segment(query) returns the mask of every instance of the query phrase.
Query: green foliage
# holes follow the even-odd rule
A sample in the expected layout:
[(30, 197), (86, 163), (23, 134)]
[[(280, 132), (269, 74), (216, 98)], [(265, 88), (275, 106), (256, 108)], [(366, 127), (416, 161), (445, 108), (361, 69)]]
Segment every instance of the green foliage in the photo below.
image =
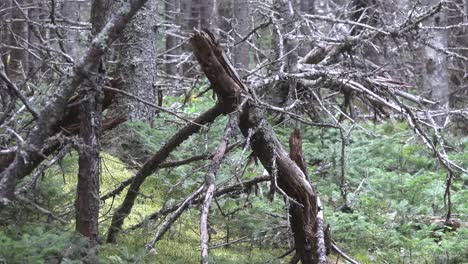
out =
[[(364, 128), (355, 128), (345, 147), (345, 173), (350, 211), (343, 212), (338, 209), (344, 202), (340, 191), (341, 163), (341, 141), (339, 131), (332, 129), (307, 128), (303, 130), (303, 146), (305, 158), (309, 165), (309, 174), (323, 202), (326, 221), (330, 224), (333, 238), (343, 250), (363, 263), (467, 263), (468, 233), (466, 226), (455, 230), (444, 229), (440, 223), (446, 211), (443, 201), (447, 174), (434, 157), (404, 124), (387, 122), (381, 125), (361, 124)], [(263, 184), (248, 194), (236, 194), (220, 199), (213, 203), (210, 215), (210, 226), (215, 232), (211, 238), (211, 245), (224, 243), (229, 235), (229, 241), (245, 238), (243, 242), (210, 250), (211, 263), (286, 263), (288, 258), (280, 260), (275, 259), (287, 250), (287, 234), (286, 207), (280, 195), (271, 203), (267, 198), (268, 186)], [(43, 226), (48, 217), (27, 209), (12, 213), (9, 229), (0, 230), (0, 257), (12, 263), (54, 263), (61, 259), (65, 264), (80, 260), (79, 249), (82, 240), (72, 232), (74, 225), (73, 213), (65, 214), (66, 225), (55, 224)], [(117, 245), (99, 245), (101, 263), (199, 263), (199, 208), (194, 208), (185, 213), (156, 245), (156, 252), (146, 253), (143, 246), (151, 240), (159, 223), (150, 221), (141, 229), (120, 235)], [(143, 123), (129, 122), (120, 127), (106, 144), (106, 152), (102, 153), (102, 165), (101, 194), (111, 190), (134, 173), (134, 169), (122, 161), (135, 166), (162, 146), (166, 140), (183, 126), (183, 121), (162, 113), (166, 122), (151, 127)], [(188, 165), (160, 170), (146, 180), (130, 216), (126, 219), (124, 228), (140, 222), (148, 215), (159, 210), (163, 205), (169, 206), (183, 199), (203, 182), (207, 161), (197, 161)], [(75, 194), (78, 155), (73, 152), (57, 166), (51, 167), (40, 181), (34, 197), (36, 202), (54, 212), (63, 212), (64, 208), (72, 208)], [(223, 116), (188, 139), (171, 154), (168, 160), (178, 160), (213, 151), (221, 138), (227, 119)], [(262, 175), (263, 166), (253, 164), (243, 167), (250, 153), (249, 149), (242, 155), (241, 150), (236, 150), (226, 156), (217, 175), (218, 186), (235, 183), (241, 178), (245, 180)], [(456, 219), (463, 224), (467, 222), (468, 206), (467, 175), (456, 175), (452, 189), (453, 212)], [(446, 138), (452, 151), (448, 153), (451, 159), (463, 166), (468, 166), (468, 140), (446, 134)], [(126, 191), (101, 205), (101, 232), (105, 235), (113, 209), (123, 201)], [(206, 96), (192, 101), (182, 114), (190, 119), (212, 106), (214, 101)], [(276, 126), (275, 130), (286, 148), (291, 127)], [(167, 98), (166, 104), (183, 103), (179, 97)], [(241, 139), (240, 134), (233, 142)], [(352, 126), (345, 124), (347, 130)]]
[[(367, 131), (355, 131), (346, 147), (346, 179), (348, 183), (348, 202), (353, 212), (344, 212), (337, 210), (344, 202), (341, 196), (339, 185), (341, 174), (341, 143), (338, 131), (328, 131), (307, 130), (304, 135), (305, 154), (308, 160), (321, 159), (321, 164), (331, 164), (326, 168), (321, 170), (319, 175), (312, 175), (313, 181), (317, 187), (325, 206), (325, 217), (332, 229), (333, 237), (347, 252), (363, 263), (465, 263), (468, 259), (466, 252), (468, 245), (468, 234), (466, 226), (454, 231), (449, 232), (442, 227), (446, 208), (443, 201), (447, 174), (432, 154), (408, 129), (405, 124), (388, 122), (382, 125), (375, 126), (371, 124), (363, 126)], [(468, 214), (466, 184), (461, 180), (467, 175), (458, 175), (452, 188), (453, 215), (460, 223), (466, 223)], [(457, 144), (461, 139), (451, 138), (457, 151), (449, 154), (451, 158), (459, 164), (466, 166), (466, 153), (464, 143)], [(310, 171), (316, 170), (318, 166), (313, 166)]]
[(11, 226), (7, 229), (0, 231), (0, 261), (4, 261), (7, 263), (29, 263), (33, 264), (38, 263), (82, 263), (74, 260), (79, 259), (80, 248), (84, 246), (86, 242), (82, 237), (73, 233), (58, 229), (56, 227), (33, 224), (34, 225), (20, 227), (16, 226)]

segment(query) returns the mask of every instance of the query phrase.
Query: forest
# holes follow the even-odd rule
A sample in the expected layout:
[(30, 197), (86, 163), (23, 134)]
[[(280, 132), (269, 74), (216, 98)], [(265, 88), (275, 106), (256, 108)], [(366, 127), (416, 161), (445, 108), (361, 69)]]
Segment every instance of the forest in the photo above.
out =
[(357, 264), (468, 263), (468, 0), (0, 0), (0, 263), (249, 263)]

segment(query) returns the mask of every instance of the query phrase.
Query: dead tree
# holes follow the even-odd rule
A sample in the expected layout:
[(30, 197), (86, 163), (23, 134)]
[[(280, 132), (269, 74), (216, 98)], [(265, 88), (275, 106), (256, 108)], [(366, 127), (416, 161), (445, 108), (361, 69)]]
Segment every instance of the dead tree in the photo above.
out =
[(141, 7), (148, 1), (146, 0), (139, 0), (126, 3), (120, 8), (109, 22), (105, 25), (103, 29), (93, 40), (89, 48), (83, 57), (76, 65), (72, 74), (64, 80), (61, 86), (52, 97), (49, 102), (41, 111), (35, 127), (29, 135), (27, 140), (21, 146), (14, 159), (4, 171), (0, 173), (0, 210), (4, 208), (8, 203), (14, 199), (14, 192), (17, 178), (21, 178), (28, 174), (38, 165), (37, 160), (43, 158), (42, 150), (47, 144), (47, 140), (54, 132), (57, 125), (63, 120), (66, 106), (68, 101), (76, 91), (79, 86), (85, 81), (89, 74), (89, 70), (98, 64), (112, 42), (117, 39), (124, 28)]
[[(245, 137), (252, 133), (250, 144), (253, 151), (277, 184), (277, 189), (299, 206), (301, 213), (297, 223), (298, 231), (293, 235), (302, 237), (298, 237), (303, 243), (296, 243), (296, 250), (300, 255), (303, 263), (326, 263), (326, 258), (319, 253), (320, 243), (317, 237), (316, 219), (318, 211), (317, 196), (306, 176), (296, 163), (291, 159), (281, 144), (271, 126), (265, 118), (262, 110), (251, 101), (247, 101), (241, 108), (239, 120), (239, 126)], [(242, 94), (247, 98), (250, 94), (247, 88), (241, 81), (211, 33), (204, 31), (195, 33), (191, 40), (195, 56), (213, 87), (226, 112), (232, 112), (238, 109), (241, 104)]]

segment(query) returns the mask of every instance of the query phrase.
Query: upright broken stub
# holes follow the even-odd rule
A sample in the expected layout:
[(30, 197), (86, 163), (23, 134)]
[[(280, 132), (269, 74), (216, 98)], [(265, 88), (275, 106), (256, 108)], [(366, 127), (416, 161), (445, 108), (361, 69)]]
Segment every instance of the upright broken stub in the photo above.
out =
[(223, 50), (215, 39), (212, 33), (205, 29), (202, 31), (196, 31), (190, 40), (193, 48), (193, 52), (203, 71), (212, 84), (214, 92), (217, 94), (218, 99), (223, 107), (223, 112), (226, 114), (235, 111), (240, 102), (240, 98), (241, 92), (246, 90), (239, 76), (227, 57)]

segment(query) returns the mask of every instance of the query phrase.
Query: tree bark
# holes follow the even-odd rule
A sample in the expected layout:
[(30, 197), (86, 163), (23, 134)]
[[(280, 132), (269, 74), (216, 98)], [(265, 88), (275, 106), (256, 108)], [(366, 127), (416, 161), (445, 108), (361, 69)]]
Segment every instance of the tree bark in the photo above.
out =
[(76, 230), (89, 239), (88, 253), (85, 259), (85, 263), (96, 263), (97, 259), (95, 250), (98, 240), (98, 222), (100, 199), (99, 191), (100, 173), (100, 144), (101, 138), (102, 94), (101, 84), (89, 85), (83, 93), (84, 102), (81, 105), (81, 117), (80, 136), (85, 144), (79, 148), (79, 167), (77, 189), (77, 194), (75, 202), (76, 216)]
[(28, 13), (24, 7), (28, 4), (26, 0), (17, 0), (18, 5), (11, 1), (11, 17), (13, 20), (11, 28), (10, 45), (15, 48), (10, 49), (9, 59), (9, 63), (6, 68), (7, 75), (15, 82), (23, 80), (29, 69), (28, 62), (28, 57), (29, 57), (27, 52), (29, 36), (28, 24), (23, 15)]
[[(131, 93), (144, 100), (154, 103), (156, 102), (155, 81), (156, 83), (156, 51), (157, 31), (156, 20), (158, 3), (155, 1), (149, 1), (139, 13), (135, 17), (125, 30), (121, 42), (122, 46), (121, 53), (122, 66), (121, 71), (125, 84), (123, 90)], [(156, 109), (140, 102), (133, 100), (128, 100), (125, 98), (125, 102), (128, 106), (129, 119), (133, 121), (137, 120), (152, 124), (154, 118), (156, 113)]]
[[(425, 91), (429, 96), (430, 99), (438, 102), (437, 108), (442, 109), (447, 109), (449, 100), (449, 82), (447, 64), (447, 58), (445, 54), (440, 53), (435, 49), (446, 49), (448, 46), (448, 34), (446, 30), (438, 30), (433, 32), (433, 37), (428, 41), (429, 43), (424, 48), (423, 70), (422, 74), (423, 78), (423, 87)], [(442, 27), (447, 27), (447, 16), (446, 11), (442, 10), (428, 19), (426, 23), (431, 26)], [(435, 119), (440, 126), (443, 123), (444, 117)], [(434, 0), (429, 2), (429, 4), (436, 4), (439, 2)]]
[[(234, 35), (234, 39), (236, 43), (246, 36), (250, 31), (250, 0), (243, 0), (235, 3), (233, 9), (234, 17), (237, 21)], [(247, 43), (243, 42), (237, 44), (233, 49), (233, 57), (234, 65), (235, 69), (242, 73), (248, 70), (250, 61), (249, 52), (249, 47)]]
[[(80, 97), (82, 101), (80, 105), (80, 130), (79, 134), (84, 144), (79, 147), (79, 166), (77, 186), (77, 193), (75, 203), (76, 230), (89, 239), (83, 260), (84, 263), (98, 263), (97, 253), (98, 235), (99, 235), (98, 224), (100, 197), (99, 187), (101, 170), (100, 165), (100, 160), (102, 109), (103, 94), (102, 87), (104, 83), (103, 62), (95, 65), (89, 69), (90, 77), (85, 82), (80, 91)], [(104, 12), (103, 6), (108, 3), (107, 0), (93, 0), (92, 7), (92, 33), (95, 35), (100, 32), (105, 24), (105, 17), (95, 15), (100, 12)]]

